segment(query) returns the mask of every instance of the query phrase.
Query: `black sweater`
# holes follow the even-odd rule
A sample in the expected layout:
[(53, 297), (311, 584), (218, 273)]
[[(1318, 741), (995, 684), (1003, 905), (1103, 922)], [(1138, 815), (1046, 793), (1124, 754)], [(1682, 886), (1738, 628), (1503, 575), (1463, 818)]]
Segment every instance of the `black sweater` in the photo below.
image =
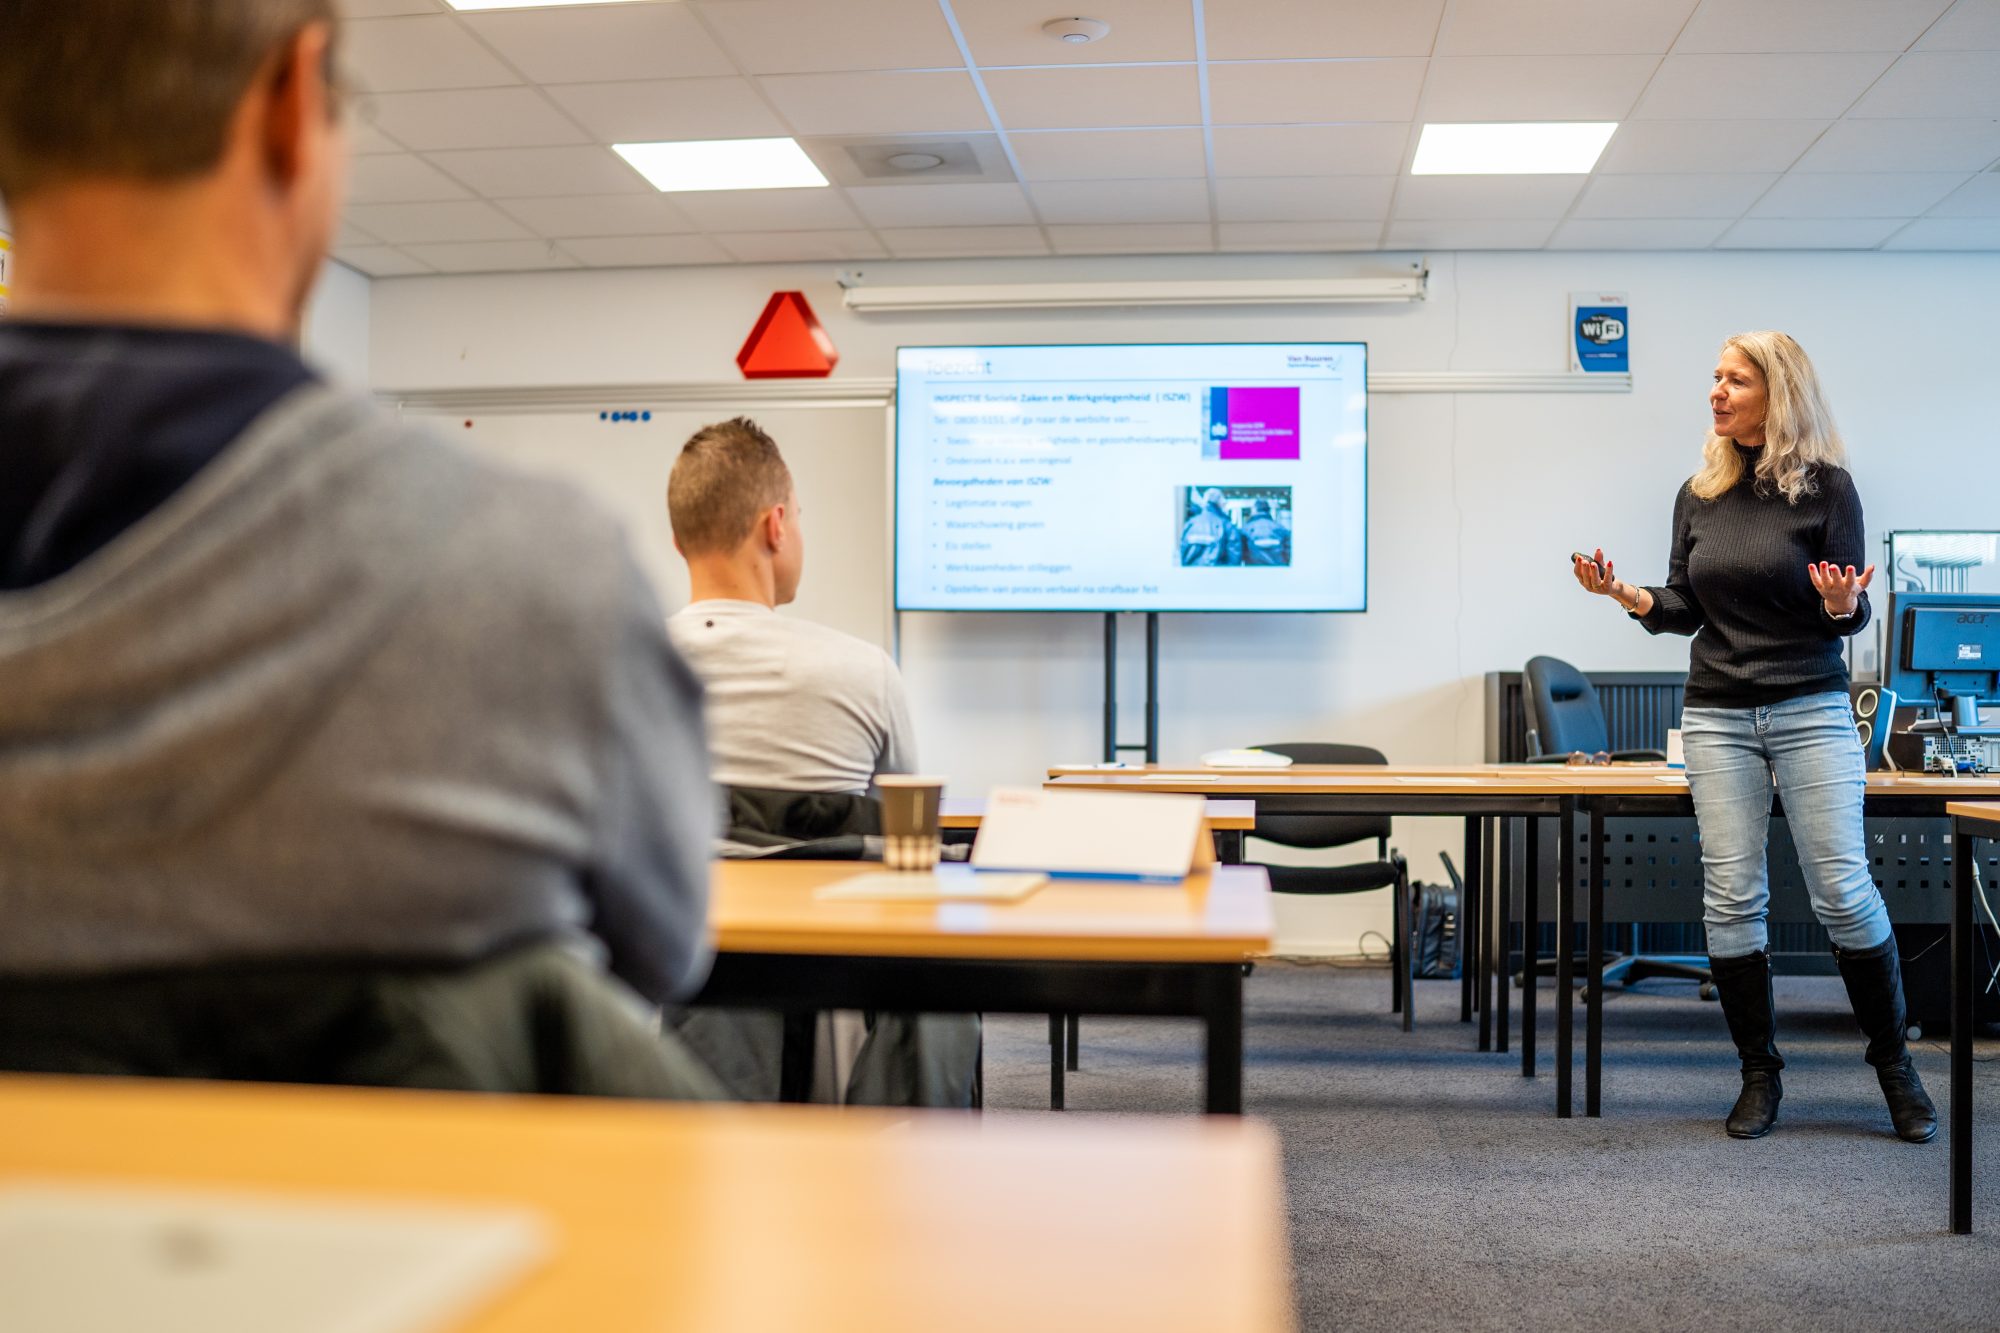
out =
[(1740, 447), (1746, 474), (1731, 490), (1713, 500), (1700, 500), (1684, 485), (1676, 499), (1669, 570), (1665, 586), (1650, 588), (1654, 608), (1638, 620), (1648, 631), (1695, 635), (1684, 701), (1690, 707), (1751, 708), (1848, 686), (1840, 639), (1864, 628), (1871, 616), (1865, 591), (1854, 614), (1844, 621), (1830, 618), (1808, 575), (1808, 566), (1823, 560), (1861, 570), (1866, 564), (1862, 506), (1849, 473), (1834, 465), (1814, 470), (1812, 491), (1792, 505), (1779, 493), (1760, 494), (1754, 471), (1758, 451)]

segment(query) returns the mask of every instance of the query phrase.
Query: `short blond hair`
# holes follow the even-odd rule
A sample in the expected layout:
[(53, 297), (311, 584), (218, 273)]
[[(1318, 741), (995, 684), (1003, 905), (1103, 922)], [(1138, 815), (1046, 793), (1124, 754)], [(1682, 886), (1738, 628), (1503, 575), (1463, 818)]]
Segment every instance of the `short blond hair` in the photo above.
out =
[(686, 442), (673, 467), (668, 484), (668, 510), (675, 541), (685, 556), (724, 554), (733, 551), (750, 535), (760, 515), (792, 498), (793, 480), (774, 440), (746, 416), (702, 427)]
[(0, 192), (16, 203), (47, 187), (79, 179), (116, 178), (168, 182), (199, 176), (220, 163), (232, 119), (253, 81), (284, 45), (313, 23), (336, 24), (334, 0), (0, 0)]
[[(1845, 449), (1811, 361), (1799, 343), (1785, 333), (1765, 330), (1734, 335), (1725, 340), (1720, 352), (1737, 351), (1755, 365), (1764, 379), (1767, 393), (1766, 440), (1754, 469), (1759, 490), (1780, 493), (1792, 505), (1816, 490), (1816, 472), (1820, 467), (1845, 465)], [(1704, 443), (1704, 466), (1688, 483), (1693, 495), (1712, 501), (1732, 488), (1744, 477), (1744, 466), (1733, 440), (1710, 431)]]

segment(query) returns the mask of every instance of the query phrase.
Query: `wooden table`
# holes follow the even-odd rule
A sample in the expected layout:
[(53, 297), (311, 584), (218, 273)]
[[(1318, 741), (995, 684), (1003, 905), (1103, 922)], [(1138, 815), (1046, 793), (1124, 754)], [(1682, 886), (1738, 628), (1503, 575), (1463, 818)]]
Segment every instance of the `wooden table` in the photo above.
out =
[(710, 917), (718, 952), (716, 964), (696, 1003), (799, 1010), (850, 1009), (914, 1012), (1080, 1013), (1188, 1017), (1203, 1021), (1206, 1035), (1206, 1109), (1215, 1113), (1240, 1113), (1242, 1073), (1242, 963), (1271, 949), (1273, 923), (1268, 876), (1258, 866), (1219, 866), (1171, 885), (1057, 878), (1018, 903), (863, 903), (819, 900), (817, 888), (877, 868), (849, 862), (722, 861), (715, 866)]
[(1978, 839), (2000, 840), (2000, 803), (1951, 802), (1945, 807), (1953, 822), (1953, 885), (1950, 934), (1951, 961), (1950, 1152), (1950, 1226), (1955, 1235), (1972, 1233), (1973, 1104), (1973, 1031), (1980, 978), (1975, 969), (1974, 942), (1980, 930), (1973, 901)]
[(1221, 1328), (1277, 1333), (1292, 1328), (1276, 1143), (1267, 1127), (1242, 1120), (1005, 1121), (785, 1107), (684, 1107), (562, 1099), (0, 1076), (0, 1176), (365, 1202), (395, 1201), (534, 1209), (551, 1231), (551, 1257), (459, 1328), (461, 1333), (655, 1333), (807, 1329), (861, 1333), (1132, 1327), (1202, 1333)]

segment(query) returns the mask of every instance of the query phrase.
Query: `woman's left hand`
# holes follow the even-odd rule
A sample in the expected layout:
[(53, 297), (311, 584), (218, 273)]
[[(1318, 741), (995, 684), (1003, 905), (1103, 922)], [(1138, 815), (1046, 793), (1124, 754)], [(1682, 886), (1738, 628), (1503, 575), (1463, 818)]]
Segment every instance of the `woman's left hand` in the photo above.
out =
[(1839, 617), (1851, 616), (1858, 607), (1861, 592), (1867, 588), (1875, 571), (1875, 565), (1869, 565), (1857, 575), (1853, 566), (1842, 567), (1826, 562), (1808, 565), (1808, 575), (1815, 589), (1821, 597), (1829, 614)]

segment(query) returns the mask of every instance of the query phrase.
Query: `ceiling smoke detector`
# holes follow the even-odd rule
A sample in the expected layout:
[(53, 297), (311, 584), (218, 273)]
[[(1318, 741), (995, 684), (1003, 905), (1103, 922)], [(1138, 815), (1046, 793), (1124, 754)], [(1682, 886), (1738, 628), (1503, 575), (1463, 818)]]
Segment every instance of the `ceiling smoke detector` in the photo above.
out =
[(946, 160), (937, 154), (922, 152), (903, 152), (886, 158), (887, 165), (907, 172), (923, 172), (942, 166)]
[(1052, 19), (1042, 25), (1042, 31), (1051, 37), (1067, 44), (1086, 44), (1101, 39), (1110, 32), (1109, 24), (1094, 19), (1078, 17)]

